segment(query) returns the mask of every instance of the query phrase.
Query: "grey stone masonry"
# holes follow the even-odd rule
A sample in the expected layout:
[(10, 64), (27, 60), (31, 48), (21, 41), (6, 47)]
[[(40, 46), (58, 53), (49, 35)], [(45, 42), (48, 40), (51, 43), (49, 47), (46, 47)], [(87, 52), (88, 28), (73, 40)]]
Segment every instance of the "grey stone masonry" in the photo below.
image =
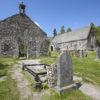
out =
[(47, 39), (46, 33), (38, 26), (25, 14), (17, 14), (15, 15), (14, 15), (5, 19), (0, 22), (0, 56), (13, 56), (18, 57), (23, 56), (27, 56), (27, 58), (30, 57), (35, 57), (43, 55), (47, 55), (48, 54), (49, 44), (48, 40)]
[(57, 86), (57, 65), (55, 64), (52, 65), (47, 67), (47, 74), (48, 82), (48, 86), (51, 88), (53, 88)]
[(52, 46), (54, 51), (58, 48), (60, 48), (60, 51), (67, 50), (69, 51), (76, 50), (74, 51), (78, 50), (76, 51), (81, 50), (90, 50), (88, 51), (93, 50), (97, 49), (96, 48), (96, 36), (95, 38), (96, 34), (93, 27), (91, 25), (89, 26), (78, 29), (74, 31), (63, 33), (65, 34), (60, 34), (54, 37), (51, 41), (50, 47), (51, 46)]
[(25, 10), (26, 6), (23, 2), (19, 4), (19, 14), (16, 14), (1, 21), (0, 22), (0, 56), (7, 56), (22, 57), (26, 56), (27, 58), (30, 57), (35, 57), (43, 55), (47, 55), (48, 53), (49, 45), (49, 41), (47, 39), (47, 34), (33, 21), (26, 15)]

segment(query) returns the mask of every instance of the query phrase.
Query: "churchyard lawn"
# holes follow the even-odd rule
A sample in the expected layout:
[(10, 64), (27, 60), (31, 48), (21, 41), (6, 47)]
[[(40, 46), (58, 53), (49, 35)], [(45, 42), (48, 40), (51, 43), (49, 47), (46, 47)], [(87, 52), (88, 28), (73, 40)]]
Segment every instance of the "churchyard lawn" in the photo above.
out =
[[(85, 82), (89, 82), (95, 84), (95, 85), (99, 85), (100, 87), (100, 60), (96, 60), (96, 53), (94, 52), (88, 52), (88, 56), (83, 58), (79, 58), (75, 56), (71, 56), (73, 65), (73, 71), (75, 76), (77, 76), (82, 77), (82, 78)], [(56, 61), (58, 54), (59, 53), (53, 52), (52, 52), (50, 57), (41, 57), (40, 60), (41, 58), (41, 63), (50, 64), (54, 63)]]
[[(100, 61), (95, 60), (96, 56), (95, 57), (95, 52), (89, 52), (87, 57), (82, 58), (78, 58), (74, 56), (72, 56), (73, 68), (74, 76), (82, 77), (84, 83), (85, 82), (89, 82), (93, 84), (93, 85), (97, 85), (100, 86)], [(0, 100), (19, 100), (20, 97), (19, 94), (17, 87), (17, 85), (16, 81), (12, 79), (11, 74), (12, 73), (11, 70), (17, 62), (17, 59), (13, 58), (0, 58), (0, 79), (2, 75), (3, 76), (6, 76), (5, 79), (0, 81)], [(62, 95), (57, 94), (56, 92), (50, 89), (46, 89), (46, 92), (47, 90), (49, 94), (48, 95), (44, 93), (44, 94), (41, 99), (46, 100), (67, 100), (65, 99), (70, 100), (90, 100), (92, 99), (81, 92), (81, 91), (77, 89), (75, 90), (69, 91), (65, 93)], [(48, 65), (55, 63), (56, 60), (59, 54), (55, 52), (52, 52), (50, 58), (49, 56), (47, 57), (41, 57), (39, 58), (41, 62), (41, 63), (50, 64)], [(32, 80), (28, 82), (30, 82), (31, 85), (33, 81)], [(27, 77), (28, 79), (29, 77), (29, 76)], [(26, 75), (24, 76), (26, 77)], [(43, 91), (45, 91), (44, 89)]]
[[(73, 70), (74, 76), (76, 76), (81, 77), (83, 81), (82, 80), (82, 84), (84, 82), (91, 83), (96, 86), (100, 87), (100, 61), (96, 60), (96, 53), (94, 52), (88, 52), (88, 56), (83, 58), (79, 58), (75, 56), (71, 56), (73, 64)], [(70, 100), (91, 100), (91, 99), (87, 97), (79, 90), (73, 90), (71, 91), (67, 92), (69, 93), (65, 93), (61, 96), (60, 96), (56, 93), (55, 92), (51, 92), (52, 95), (49, 97), (50, 99), (47, 99), (48, 97), (45, 97), (45, 100), (51, 100), (51, 99), (54, 100), (67, 100), (65, 99)], [(45, 57), (41, 58), (41, 63), (51, 64), (55, 62), (57, 58), (58, 54), (59, 53), (53, 52), (51, 53), (51, 57), (47, 57), (49, 58)]]
[(16, 59), (12, 58), (0, 58), (0, 79), (1, 77), (0, 84), (0, 100), (19, 100), (19, 93), (18, 93), (15, 80), (14, 81), (11, 77), (11, 72), (10, 72), (13, 65), (16, 64)]

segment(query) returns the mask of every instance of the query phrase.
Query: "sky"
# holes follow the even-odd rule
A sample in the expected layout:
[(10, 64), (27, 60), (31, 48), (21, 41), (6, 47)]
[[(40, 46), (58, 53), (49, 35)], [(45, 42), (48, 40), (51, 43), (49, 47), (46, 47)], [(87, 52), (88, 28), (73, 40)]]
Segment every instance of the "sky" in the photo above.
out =
[(61, 26), (63, 25), (65, 26), (65, 30), (67, 30), (68, 27), (72, 28), (72, 30), (75, 30), (82, 27), (89, 26), (92, 21), (96, 26), (100, 25), (100, 0), (0, 0), (0, 20), (2, 20), (17, 13), (19, 13), (19, 11), (18, 7), (19, 3), (23, 1), (26, 6), (26, 14), (35, 22), (49, 35), (47, 36), (52, 36), (53, 30), (55, 27), (57, 31), (59, 33)]

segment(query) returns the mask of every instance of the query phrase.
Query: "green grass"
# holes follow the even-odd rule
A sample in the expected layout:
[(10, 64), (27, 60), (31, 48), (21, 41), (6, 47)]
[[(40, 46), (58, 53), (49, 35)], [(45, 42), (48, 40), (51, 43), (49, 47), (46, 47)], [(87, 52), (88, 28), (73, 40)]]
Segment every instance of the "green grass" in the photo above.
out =
[(92, 82), (94, 84), (100, 85), (100, 61), (97, 61), (95, 60), (96, 58), (95, 52), (89, 52), (88, 55), (88, 57), (81, 58), (73, 57), (72, 56), (73, 66), (73, 70), (75, 75), (81, 76), (84, 80), (85, 81)]
[(8, 58), (4, 57), (6, 58), (0, 58), (0, 77), (5, 76), (6, 76), (6, 79), (4, 81), (0, 81), (0, 100), (19, 100), (19, 95), (18, 91), (16, 87), (16, 84), (15, 79), (14, 81), (11, 77), (11, 75), (10, 71), (13, 65), (17, 62), (15, 58)]
[(53, 64), (56, 60), (59, 54), (56, 52), (51, 52), (51, 56), (40, 57), (41, 61), (39, 62), (50, 65)]
[(46, 96), (48, 95), (44, 95), (42, 98), (42, 100), (91, 100), (91, 98), (87, 96), (86, 96), (80, 91), (76, 89), (77, 90), (71, 90), (61, 95), (52, 90), (49, 90), (50, 94), (51, 95)]
[[(100, 85), (100, 61), (96, 61), (95, 58), (96, 60), (96, 53), (94, 52), (88, 52), (88, 56), (83, 58), (79, 58), (74, 56), (72, 56), (73, 68), (74, 75), (75, 75), (79, 76), (83, 78), (83, 81), (88, 82), (90, 82), (97, 85)], [(45, 100), (91, 100), (90, 98), (85, 95), (79, 90), (73, 90), (71, 91), (70, 91), (66, 93), (65, 93), (62, 95), (60, 95), (52, 91), (50, 96), (46, 96), (42, 99)], [(41, 63), (52, 64), (55, 62), (58, 56), (58, 54), (54, 52), (50, 55), (52, 56), (47, 58), (48, 57), (45, 57), (41, 58)], [(55, 55), (55, 56), (52, 55), (56, 54)]]
[[(84, 81), (94, 83), (92, 84), (100, 85), (100, 61), (96, 61), (95, 58), (96, 60), (96, 53), (94, 52), (88, 52), (88, 56), (83, 58), (79, 58), (75, 56), (72, 56), (73, 68), (74, 75), (76, 75), (82, 77)], [(55, 62), (56, 62), (58, 55), (56, 52), (53, 52), (51, 55), (51, 57), (43, 57), (39, 59), (41, 59), (41, 63), (49, 64), (50, 65), (54, 63)]]
[(0, 57), (0, 76), (4, 76), (7, 75), (8, 69), (9, 71), (10, 66), (14, 65), (16, 63), (16, 59), (14, 58), (5, 58), (7, 57), (4, 58)]

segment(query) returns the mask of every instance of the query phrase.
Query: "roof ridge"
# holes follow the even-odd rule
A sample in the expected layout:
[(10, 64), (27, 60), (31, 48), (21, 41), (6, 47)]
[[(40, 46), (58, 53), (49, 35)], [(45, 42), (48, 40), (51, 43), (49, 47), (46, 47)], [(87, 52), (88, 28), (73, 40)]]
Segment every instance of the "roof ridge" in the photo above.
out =
[(86, 39), (88, 36), (90, 32), (91, 26), (85, 26), (87, 27), (80, 28), (74, 31), (63, 33), (65, 34), (61, 34), (57, 36), (56, 35), (52, 42), (57, 42), (61, 43), (62, 42), (66, 42), (78, 40)]

